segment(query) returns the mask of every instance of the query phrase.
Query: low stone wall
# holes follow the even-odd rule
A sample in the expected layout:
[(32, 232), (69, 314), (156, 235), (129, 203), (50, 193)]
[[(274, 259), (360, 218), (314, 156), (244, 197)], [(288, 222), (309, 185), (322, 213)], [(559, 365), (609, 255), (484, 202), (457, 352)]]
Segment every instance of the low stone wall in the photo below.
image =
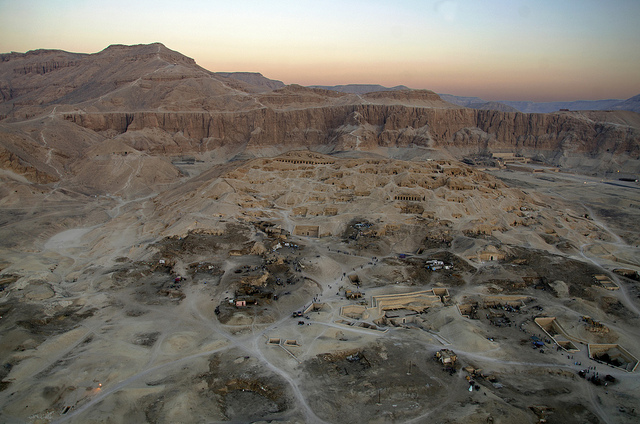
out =
[[(628, 372), (634, 372), (638, 365), (638, 359), (623, 347), (617, 344), (589, 344), (588, 349), (589, 357), (601, 363), (613, 366), (617, 368), (622, 369)], [(612, 360), (617, 360), (621, 362), (621, 366), (617, 366), (609, 362), (599, 359), (603, 354), (607, 354)]]
[(530, 298), (527, 296), (519, 296), (516, 295), (512, 296), (487, 296), (483, 298), (483, 307), (486, 308), (494, 307), (499, 305), (515, 307), (524, 307), (525, 305), (524, 301)]
[(305, 314), (315, 311), (319, 311), (323, 309), (325, 305), (324, 303), (311, 303), (304, 311)]
[(534, 321), (545, 333), (551, 339), (562, 349), (569, 352), (578, 352), (579, 348), (572, 342), (586, 344), (588, 343), (586, 341), (569, 335), (559, 323), (555, 317), (539, 317), (534, 319)]
[(357, 305), (349, 305), (341, 307), (340, 315), (348, 318), (357, 319), (367, 319), (364, 316), (367, 308), (365, 306)]

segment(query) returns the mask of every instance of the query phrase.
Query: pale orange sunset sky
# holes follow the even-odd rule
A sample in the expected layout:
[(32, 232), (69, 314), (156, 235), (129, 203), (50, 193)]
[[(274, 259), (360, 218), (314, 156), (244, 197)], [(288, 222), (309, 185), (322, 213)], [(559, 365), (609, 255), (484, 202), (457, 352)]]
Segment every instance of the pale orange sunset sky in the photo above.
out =
[(88, 53), (98, 52), (111, 44), (135, 44), (159, 42), (196, 60), (198, 64), (212, 71), (254, 71), (289, 84), (320, 85), (363, 83), (430, 89), (440, 93), (482, 97), (488, 100), (527, 100), (542, 101), (615, 98), (625, 99), (640, 93), (640, 0), (556, 0), (526, 1), (522, 0), (366, 1), (265, 1), (120, 1), (0, 0), (0, 52), (23, 51), (45, 48)]

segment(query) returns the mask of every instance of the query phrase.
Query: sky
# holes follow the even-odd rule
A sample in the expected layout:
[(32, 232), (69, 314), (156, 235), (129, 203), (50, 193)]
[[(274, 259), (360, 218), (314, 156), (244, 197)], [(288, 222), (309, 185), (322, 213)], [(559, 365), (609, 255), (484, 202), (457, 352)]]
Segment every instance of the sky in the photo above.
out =
[(526, 100), (535, 101), (625, 99), (640, 93), (640, 0), (367, 0), (314, 0), (209, 0), (127, 0), (0, 0), (0, 52), (21, 52), (43, 48), (94, 54), (112, 44), (144, 44), (157, 42), (192, 58), (201, 66), (212, 71), (252, 71), (290, 84), (313, 85), (364, 84), (399, 85), (463, 96), (474, 96), (489, 100)]

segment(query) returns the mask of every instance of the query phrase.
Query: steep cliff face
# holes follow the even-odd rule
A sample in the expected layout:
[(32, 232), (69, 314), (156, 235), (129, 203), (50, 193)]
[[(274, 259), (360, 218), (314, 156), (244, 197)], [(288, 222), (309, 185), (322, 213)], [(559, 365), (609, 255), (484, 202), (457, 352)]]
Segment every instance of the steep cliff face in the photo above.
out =
[(35, 183), (45, 184), (57, 181), (59, 179), (52, 175), (42, 171), (35, 167), (24, 161), (17, 155), (9, 151), (2, 147), (0, 147), (0, 169), (8, 170), (23, 176), (28, 180)]
[(98, 132), (111, 132), (121, 133), (149, 128), (158, 128), (172, 134), (180, 133), (198, 147), (205, 141), (217, 141), (209, 146), (232, 143), (248, 143), (249, 148), (279, 145), (299, 147), (327, 144), (342, 148), (370, 148), (378, 146), (401, 147), (413, 145), (438, 147), (452, 147), (473, 152), (484, 149), (518, 151), (529, 153), (556, 151), (569, 153), (596, 154), (603, 151), (625, 154), (637, 160), (640, 148), (640, 132), (638, 128), (588, 119), (585, 115), (563, 114), (530, 114), (468, 109), (442, 109), (411, 107), (396, 105), (349, 105), (278, 111), (266, 108), (251, 111), (232, 113), (178, 112), (90, 113), (70, 113), (64, 115), (64, 119)]
[(561, 153), (573, 153), (595, 155), (606, 151), (612, 153), (625, 154), (635, 159), (639, 159), (640, 137), (640, 128), (589, 119), (585, 114), (562, 113), (544, 114), (507, 113), (495, 111), (480, 111), (476, 113), (476, 127), (490, 135), (489, 147), (495, 149), (503, 149), (521, 151), (525, 153), (534, 153), (538, 151), (551, 151)]
[(78, 65), (79, 61), (47, 61), (43, 62), (38, 62), (29, 64), (25, 64), (24, 66), (13, 69), (16, 74), (24, 75), (32, 73), (41, 75), (60, 69)]

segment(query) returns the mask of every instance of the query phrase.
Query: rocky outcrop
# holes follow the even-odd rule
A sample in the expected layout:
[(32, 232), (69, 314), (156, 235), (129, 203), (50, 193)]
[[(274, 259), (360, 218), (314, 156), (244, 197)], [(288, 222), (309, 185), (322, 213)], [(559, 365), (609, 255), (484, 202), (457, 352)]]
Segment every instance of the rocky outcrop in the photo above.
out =
[(37, 74), (43, 74), (54, 71), (60, 69), (78, 65), (80, 61), (48, 61), (42, 62), (30, 63), (18, 68), (14, 68), (14, 73), (24, 75), (32, 73)]
[(45, 184), (58, 181), (58, 178), (44, 172), (20, 160), (20, 158), (15, 154), (1, 147), (0, 148), (0, 169), (3, 169), (11, 171), (19, 175), (22, 175), (30, 181), (36, 183)]

